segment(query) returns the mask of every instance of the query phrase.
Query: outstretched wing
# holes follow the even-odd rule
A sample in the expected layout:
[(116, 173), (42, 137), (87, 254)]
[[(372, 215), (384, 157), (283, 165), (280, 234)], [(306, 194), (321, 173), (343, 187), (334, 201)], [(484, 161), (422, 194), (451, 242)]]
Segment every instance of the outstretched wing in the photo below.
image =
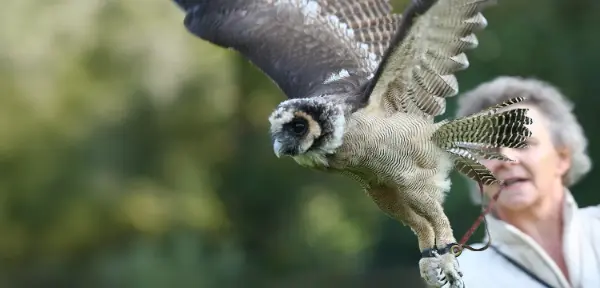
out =
[(186, 13), (184, 24), (191, 33), (216, 45), (238, 51), (272, 79), (289, 98), (309, 97), (355, 91), (373, 75), (400, 22), (400, 15), (391, 15), (389, 0), (328, 0), (324, 1), (308, 0), (174, 0)]
[(487, 21), (481, 13), (484, 7), (490, 5), (494, 0), (413, 0), (413, 4), (408, 8), (401, 25), (375, 76), (365, 90), (369, 108), (383, 109), (389, 112), (415, 113), (430, 119), (445, 112), (446, 103), (445, 98), (455, 96), (458, 92), (458, 84), (454, 73), (467, 68), (469, 64), (465, 51), (478, 47), (478, 41), (474, 33), (487, 27)]

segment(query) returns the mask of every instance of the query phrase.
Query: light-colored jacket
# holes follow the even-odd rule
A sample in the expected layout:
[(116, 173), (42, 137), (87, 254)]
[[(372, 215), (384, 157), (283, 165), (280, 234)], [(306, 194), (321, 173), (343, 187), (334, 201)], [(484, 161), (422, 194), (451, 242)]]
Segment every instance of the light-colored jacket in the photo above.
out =
[[(580, 209), (571, 194), (568, 190), (563, 217), (565, 222), (563, 248), (570, 281), (569, 283), (553, 260), (549, 256), (533, 239), (513, 226), (491, 216), (486, 217), (493, 246), (498, 249), (489, 248), (483, 251), (471, 251), (465, 249), (458, 259), (465, 283), (467, 288), (523, 287), (532, 288), (545, 287), (568, 288), (600, 288), (600, 206), (593, 206)], [(529, 271), (531, 275), (521, 269), (519, 265)], [(483, 243), (472, 246), (482, 247)], [(536, 276), (541, 282), (534, 279)], [(503, 254), (511, 260), (506, 259)]]

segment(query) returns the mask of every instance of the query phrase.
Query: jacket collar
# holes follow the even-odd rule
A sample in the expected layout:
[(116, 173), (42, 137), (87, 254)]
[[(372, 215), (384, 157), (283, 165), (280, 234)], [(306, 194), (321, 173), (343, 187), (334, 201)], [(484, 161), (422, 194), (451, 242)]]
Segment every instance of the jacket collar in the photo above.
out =
[[(486, 220), (492, 240), (495, 245), (519, 245), (524, 244), (523, 241), (527, 239), (533, 241), (529, 236), (518, 229), (514, 226), (499, 219), (490, 214), (486, 215)], [(565, 231), (570, 227), (574, 217), (576, 214), (579, 208), (577, 203), (569, 189), (565, 188), (565, 199), (563, 203), (563, 222)], [(488, 235), (486, 235), (484, 241), (484, 242), (488, 241)]]
[[(491, 244), (508, 256), (522, 265), (526, 267), (546, 281), (553, 284), (553, 287), (570, 287), (567, 279), (563, 276), (558, 267), (541, 246), (529, 236), (514, 226), (491, 215), (486, 215), (486, 219), (490, 235), (492, 240)], [(573, 244), (577, 243), (578, 231), (579, 225), (576, 225), (576, 215), (579, 207), (571, 192), (565, 187), (565, 199), (563, 203), (563, 251), (568, 252)], [(566, 259), (569, 271), (573, 270), (571, 266), (575, 259)], [(576, 253), (565, 253), (571, 257), (577, 257)], [(484, 239), (485, 244), (489, 239), (487, 234)], [(577, 279), (577, 275), (570, 275), (574, 278)]]

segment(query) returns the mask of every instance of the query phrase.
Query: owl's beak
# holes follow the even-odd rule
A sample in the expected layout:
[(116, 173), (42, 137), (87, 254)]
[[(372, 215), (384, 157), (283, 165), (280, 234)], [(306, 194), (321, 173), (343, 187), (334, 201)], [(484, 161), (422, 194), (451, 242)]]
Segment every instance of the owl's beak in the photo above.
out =
[(279, 159), (281, 156), (282, 143), (279, 140), (275, 140), (273, 143), (273, 149), (275, 154)]

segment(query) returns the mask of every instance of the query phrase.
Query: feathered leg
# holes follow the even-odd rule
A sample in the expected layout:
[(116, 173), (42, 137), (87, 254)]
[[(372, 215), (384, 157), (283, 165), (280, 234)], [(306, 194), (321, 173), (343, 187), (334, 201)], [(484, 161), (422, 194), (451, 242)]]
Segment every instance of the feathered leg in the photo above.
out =
[(430, 221), (418, 214), (411, 206), (407, 205), (408, 202), (403, 193), (394, 189), (382, 188), (369, 189), (368, 193), (379, 208), (392, 218), (410, 227), (415, 234), (418, 240), (419, 249), (424, 256), (419, 262), (421, 277), (425, 280), (428, 285), (440, 287), (447, 282), (445, 275), (441, 271), (439, 263), (440, 259), (436, 252), (435, 241), (436, 243), (436, 235)]
[(385, 188), (373, 188), (368, 191), (368, 193), (379, 208), (389, 216), (402, 223), (409, 226), (417, 236), (420, 250), (424, 252), (429, 249), (435, 249), (435, 235), (434, 230), (427, 219), (424, 218), (414, 211), (411, 207), (407, 205), (403, 198), (401, 193), (398, 193), (395, 189)]
[(418, 239), (419, 248), (423, 257), (419, 262), (420, 273), (422, 278), (425, 280), (428, 285), (437, 286), (442, 286), (447, 282), (445, 276), (441, 273), (440, 266), (440, 259), (436, 252), (435, 242), (436, 236), (433, 227), (427, 219), (418, 214), (408, 205), (406, 205), (404, 201), (398, 201), (397, 203), (402, 206), (394, 215), (397, 220), (400, 221), (409, 226)]
[(418, 214), (408, 205), (403, 205), (396, 218), (410, 227), (417, 237), (422, 257), (419, 262), (420, 274), (428, 285), (440, 287), (445, 284), (447, 280), (440, 267), (440, 263), (441, 259), (435, 248), (435, 236), (434, 229), (428, 220)]
[(450, 246), (456, 244), (456, 240), (453, 235), (453, 231), (449, 220), (444, 212), (442, 204), (436, 196), (441, 193), (437, 187), (424, 187), (426, 190), (415, 190), (414, 194), (406, 196), (413, 196), (407, 202), (413, 210), (431, 223), (435, 234), (435, 239), (437, 251), (434, 251), (433, 257), (422, 258), (420, 262), (421, 273), (427, 275), (436, 272), (439, 267), (450, 284), (450, 287), (463, 287), (462, 274), (460, 270), (458, 262), (454, 254), (450, 253), (448, 249)]

